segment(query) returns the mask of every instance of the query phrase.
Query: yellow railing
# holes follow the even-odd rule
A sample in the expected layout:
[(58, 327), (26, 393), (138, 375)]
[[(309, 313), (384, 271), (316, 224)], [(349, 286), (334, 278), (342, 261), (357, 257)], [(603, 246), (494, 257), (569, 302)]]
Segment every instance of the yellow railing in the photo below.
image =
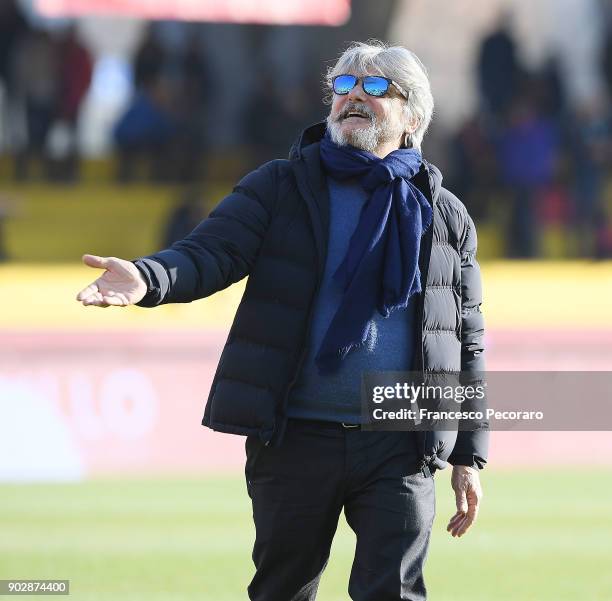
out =
[[(81, 306), (74, 298), (77, 292), (96, 277), (96, 270), (75, 263), (63, 265), (6, 264), (0, 267), (0, 329), (146, 329), (228, 328), (244, 288), (245, 280), (210, 298), (188, 304), (172, 305), (151, 309), (133, 308), (114, 308), (102, 309)], [(612, 295), (612, 262), (527, 262), (496, 261), (483, 263), (484, 311), (488, 328), (612, 328), (612, 313), (609, 308)], [(78, 252), (90, 250), (87, 245)]]

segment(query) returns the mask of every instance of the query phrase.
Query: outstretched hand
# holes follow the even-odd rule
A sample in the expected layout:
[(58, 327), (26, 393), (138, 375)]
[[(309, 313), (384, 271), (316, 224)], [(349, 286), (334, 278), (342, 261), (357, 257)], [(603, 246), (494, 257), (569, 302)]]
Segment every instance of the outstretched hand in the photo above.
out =
[(447, 527), (447, 531), (454, 537), (460, 537), (467, 531), (476, 520), (483, 494), (480, 482), (478, 470), (467, 466), (454, 466), (451, 479), (451, 484), (455, 494), (457, 511), (451, 518)]
[(145, 295), (147, 291), (147, 286), (137, 267), (132, 262), (114, 257), (102, 257), (94, 255), (86, 254), (82, 258), (84, 264), (94, 268), (106, 269), (102, 275), (77, 294), (76, 299), (86, 306), (91, 305), (100, 307), (117, 306), (128, 306), (139, 302)]

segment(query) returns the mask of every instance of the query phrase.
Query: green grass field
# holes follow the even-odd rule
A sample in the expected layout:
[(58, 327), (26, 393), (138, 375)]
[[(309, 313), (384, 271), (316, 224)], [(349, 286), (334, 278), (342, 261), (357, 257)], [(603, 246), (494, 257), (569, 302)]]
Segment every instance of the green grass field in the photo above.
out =
[[(244, 601), (252, 570), (250, 555), (253, 536), (249, 500), (239, 475), (177, 480), (92, 481), (78, 484), (0, 485), (0, 579), (19, 578), (70, 579), (72, 600), (159, 601)], [(454, 507), (448, 471), (437, 473), (437, 515), (426, 574), (431, 601), (612, 601), (612, 471), (571, 467), (566, 470), (483, 471), (485, 496), (478, 525), (461, 539), (452, 539), (444, 529)], [(355, 538), (342, 518), (318, 597), (321, 601), (348, 601), (347, 584)]]

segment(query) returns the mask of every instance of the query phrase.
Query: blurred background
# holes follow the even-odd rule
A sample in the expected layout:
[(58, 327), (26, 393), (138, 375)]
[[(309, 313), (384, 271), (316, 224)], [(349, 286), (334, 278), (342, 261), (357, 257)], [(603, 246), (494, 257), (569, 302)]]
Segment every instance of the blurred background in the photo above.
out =
[[(254, 535), (243, 477), (244, 438), (213, 433), (200, 426), (205, 397), (245, 282), (197, 303), (148, 309), (83, 308), (73, 297), (97, 275), (79, 263), (84, 252), (130, 259), (162, 249), (189, 232), (249, 170), (272, 158), (285, 157), (301, 129), (326, 117), (322, 76), (351, 41), (377, 38), (413, 49), (428, 69), (436, 103), (435, 117), (424, 143), (424, 156), (442, 169), (445, 185), (462, 199), (476, 222), (483, 275), (489, 370), (612, 371), (612, 128), (612, 1), (606, 0), (299, 0), (222, 1), (0, 0), (0, 578), (70, 578), (75, 599), (243, 599), (252, 572), (250, 549)], [(438, 509), (427, 574), (431, 600), (612, 601), (612, 506), (612, 424), (602, 423), (602, 432), (493, 432), (489, 467), (482, 475), (486, 495), (478, 526), (464, 538), (454, 541), (443, 531), (453, 503), (448, 470), (436, 474)], [(355, 543), (351, 530), (342, 522), (318, 598), (343, 601)], [(586, 393), (576, 410), (589, 410)]]

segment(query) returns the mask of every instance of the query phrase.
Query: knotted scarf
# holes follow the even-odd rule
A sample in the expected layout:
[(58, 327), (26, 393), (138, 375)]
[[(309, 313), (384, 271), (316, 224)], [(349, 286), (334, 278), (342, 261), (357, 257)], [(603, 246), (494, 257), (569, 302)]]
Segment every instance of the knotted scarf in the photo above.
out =
[(365, 342), (373, 314), (376, 309), (385, 318), (394, 310), (407, 307), (409, 298), (421, 290), (418, 260), (422, 236), (432, 222), (432, 208), (423, 194), (410, 180), (421, 168), (422, 155), (416, 149), (397, 149), (383, 158), (351, 146), (338, 146), (326, 135), (320, 143), (320, 156), (325, 172), (336, 180), (356, 178), (370, 196), (362, 209), (357, 226), (350, 240), (346, 255), (333, 276), (333, 280), (339, 284), (343, 292), (341, 301), (318, 351), (315, 362), (321, 374), (335, 371), (349, 352)]

